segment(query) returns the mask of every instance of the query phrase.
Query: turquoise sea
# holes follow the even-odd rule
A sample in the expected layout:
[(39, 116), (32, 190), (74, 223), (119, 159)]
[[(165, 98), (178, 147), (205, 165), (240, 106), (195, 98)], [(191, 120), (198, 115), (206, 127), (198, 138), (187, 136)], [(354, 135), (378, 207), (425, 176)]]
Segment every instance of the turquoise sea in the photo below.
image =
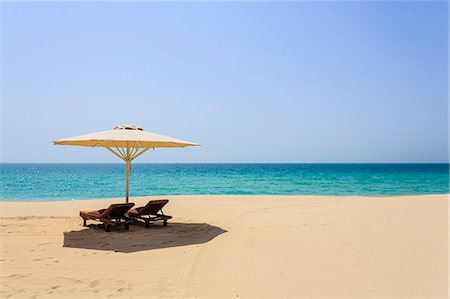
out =
[[(449, 194), (449, 164), (133, 164), (132, 169), (130, 187), (130, 196), (194, 194), (269, 194), (292, 195), (310, 194), (325, 195), (370, 195), (445, 194)], [(1, 195), (0, 200), (18, 200), (22, 201), (39, 200), (62, 200), (119, 197), (124, 196), (125, 182), (125, 164), (0, 164)]]

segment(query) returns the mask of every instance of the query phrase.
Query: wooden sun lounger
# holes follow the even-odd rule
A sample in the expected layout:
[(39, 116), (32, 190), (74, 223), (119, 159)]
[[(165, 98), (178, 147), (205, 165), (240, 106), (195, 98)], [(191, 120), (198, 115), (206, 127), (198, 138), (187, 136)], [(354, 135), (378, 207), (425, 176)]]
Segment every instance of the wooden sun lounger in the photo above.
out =
[(164, 215), (162, 209), (170, 200), (165, 199), (163, 200), (152, 200), (148, 202), (146, 206), (142, 207), (134, 208), (129, 211), (129, 216), (139, 221), (144, 221), (147, 228), (150, 227), (150, 221), (163, 221), (163, 225), (167, 227), (167, 221), (172, 218), (172, 216)]
[(121, 204), (114, 204), (110, 205), (107, 209), (96, 210), (90, 211), (80, 211), (80, 215), (83, 219), (83, 225), (86, 226), (87, 220), (96, 220), (102, 222), (104, 226), (105, 231), (109, 232), (112, 225), (113, 226), (119, 226), (124, 225), (125, 230), (129, 230), (129, 224), (133, 222), (126, 214), (134, 205), (134, 203), (125, 203)]

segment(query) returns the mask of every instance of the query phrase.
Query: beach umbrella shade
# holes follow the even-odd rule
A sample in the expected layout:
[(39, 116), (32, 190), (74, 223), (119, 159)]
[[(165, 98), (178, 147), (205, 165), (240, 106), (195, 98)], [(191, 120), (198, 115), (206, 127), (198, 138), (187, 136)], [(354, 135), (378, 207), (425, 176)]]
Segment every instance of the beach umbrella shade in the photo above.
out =
[(126, 201), (128, 204), (129, 192), (129, 176), (131, 168), (131, 162), (138, 157), (150, 149), (159, 148), (182, 148), (190, 146), (197, 146), (198, 144), (146, 131), (140, 127), (135, 125), (119, 125), (110, 130), (87, 134), (53, 141), (53, 145), (67, 145), (93, 147), (104, 147), (118, 157), (126, 162)]

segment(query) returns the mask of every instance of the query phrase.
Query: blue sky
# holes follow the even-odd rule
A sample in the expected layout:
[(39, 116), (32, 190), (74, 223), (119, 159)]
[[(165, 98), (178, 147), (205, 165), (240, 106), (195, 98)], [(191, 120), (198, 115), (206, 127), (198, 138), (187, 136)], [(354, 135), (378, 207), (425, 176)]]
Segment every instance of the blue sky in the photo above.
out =
[(120, 123), (137, 123), (147, 130), (203, 144), (198, 148), (156, 150), (140, 157), (136, 162), (448, 162), (448, 4), (444, 2), (414, 2), (136, 2), (15, 2), (2, 2), (2, 162), (121, 162), (104, 149), (52, 146), (52, 140), (111, 128)]

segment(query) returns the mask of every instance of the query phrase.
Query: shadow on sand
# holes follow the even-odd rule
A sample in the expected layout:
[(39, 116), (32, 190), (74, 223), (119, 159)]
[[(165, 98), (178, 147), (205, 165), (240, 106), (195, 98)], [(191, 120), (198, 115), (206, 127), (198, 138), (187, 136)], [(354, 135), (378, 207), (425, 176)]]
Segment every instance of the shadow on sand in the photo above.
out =
[(204, 223), (170, 223), (167, 227), (154, 225), (150, 228), (146, 228), (140, 225), (131, 225), (129, 232), (119, 228), (110, 232), (105, 232), (99, 225), (90, 225), (89, 229), (85, 229), (78, 231), (64, 232), (64, 242), (63, 247), (103, 250), (128, 253), (156, 249), (206, 243), (221, 234), (227, 232), (219, 227), (214, 226)]

